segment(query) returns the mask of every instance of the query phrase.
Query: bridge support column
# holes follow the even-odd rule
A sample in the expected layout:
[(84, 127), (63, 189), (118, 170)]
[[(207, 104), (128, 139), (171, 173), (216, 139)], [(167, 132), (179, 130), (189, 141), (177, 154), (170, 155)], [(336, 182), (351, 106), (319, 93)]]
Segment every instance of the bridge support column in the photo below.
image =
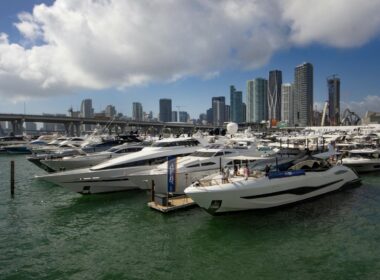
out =
[(121, 134), (125, 134), (126, 133), (126, 129), (127, 125), (126, 124), (122, 124), (121, 126), (120, 124)]
[(80, 136), (81, 134), (81, 124), (79, 123), (75, 123), (75, 132), (76, 136)]
[(19, 135), (23, 133), (23, 121), (21, 120), (15, 120), (11, 122), (12, 124), (12, 131), (14, 134), (15, 135)]
[(65, 128), (65, 131), (66, 135), (71, 136), (69, 137), (75, 136), (74, 131), (74, 126), (72, 122), (68, 123), (66, 123), (64, 124)]

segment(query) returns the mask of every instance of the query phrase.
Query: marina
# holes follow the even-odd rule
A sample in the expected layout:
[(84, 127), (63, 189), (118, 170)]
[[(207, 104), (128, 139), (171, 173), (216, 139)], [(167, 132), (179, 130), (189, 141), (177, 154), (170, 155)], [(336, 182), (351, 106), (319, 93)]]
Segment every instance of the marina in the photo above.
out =
[[(1, 279), (75, 279), (86, 278), (89, 274), (96, 279), (106, 278), (157, 279), (177, 278), (184, 279), (218, 279), (227, 277), (243, 279), (252, 274), (271, 279), (281, 279), (285, 273), (288, 278), (302, 279), (376, 279), (379, 271), (380, 255), (378, 248), (380, 227), (380, 187), (378, 174), (364, 174), (361, 187), (333, 193), (321, 198), (281, 209), (242, 212), (214, 217), (197, 207), (164, 215), (146, 207), (151, 195), (145, 191), (136, 191), (85, 196), (71, 192), (49, 183), (31, 179), (36, 174), (44, 174), (43, 170), (31, 164), (21, 156), (4, 156), (0, 158), (1, 182), (0, 187), (0, 252)], [(15, 160), (16, 172), (15, 198), (11, 199), (9, 188), (10, 160)]]
[[(274, 141), (262, 141), (254, 137), (250, 141), (268, 154), (262, 158), (245, 155), (243, 143), (239, 137), (240, 152), (234, 157), (227, 153), (223, 160), (214, 160), (216, 164), (226, 165), (230, 160), (249, 164), (251, 173), (246, 177), (243, 166), (224, 180), (219, 170), (213, 171), (215, 179), (200, 179), (201, 189), (206, 190), (216, 183), (219, 189), (227, 189), (235, 184), (242, 185), (262, 180), (282, 185), (275, 195), (282, 195), (287, 188), (287, 180), (300, 181), (300, 186), (293, 185), (289, 190), (295, 195), (307, 195), (318, 192), (318, 197), (286, 206), (250, 211), (229, 212), (215, 217), (198, 207), (196, 199), (163, 191), (162, 186), (157, 188), (158, 193), (151, 191), (151, 182), (147, 180), (141, 189), (137, 186), (129, 191), (85, 195), (73, 192), (47, 181), (35, 179), (34, 177), (49, 176), (45, 170), (29, 162), (24, 155), (1, 155), (0, 160), (0, 215), (5, 218), (0, 221), (0, 249), (3, 253), (0, 262), (4, 279), (21, 278), (56, 279), (76, 279), (84, 277), (91, 271), (94, 278), (117, 278), (122, 275), (132, 279), (158, 278), (213, 279), (228, 277), (243, 278), (248, 274), (260, 275), (264, 278), (280, 278), (284, 272), (291, 278), (319, 279), (325, 277), (341, 279), (374, 279), (379, 271), (380, 255), (377, 249), (380, 218), (380, 175), (376, 172), (360, 173), (360, 186), (330, 192), (322, 196), (325, 186), (336, 188), (331, 182), (338, 182), (337, 189), (348, 180), (357, 181), (355, 173), (346, 173), (350, 169), (342, 165), (323, 167), (321, 159), (342, 155), (338, 152), (331, 153), (318, 137), (307, 145), (298, 139), (298, 149), (307, 149), (319, 146), (320, 151), (311, 161), (305, 153), (297, 155), (295, 147), (285, 147), (288, 152), (283, 154), (267, 153), (277, 148), (263, 149)], [(196, 148), (203, 154), (211, 152), (200, 161), (184, 157), (179, 162), (192, 164), (205, 162), (221, 151), (232, 151), (220, 149), (220, 144), (213, 144), (214, 149)], [(262, 208), (261, 203), (271, 206), (265, 199), (273, 199), (260, 191), (256, 193), (250, 192), (249, 199)], [(266, 166), (271, 161), (275, 169), (266, 176), (260, 171), (255, 171), (254, 166)], [(9, 188), (11, 181), (11, 160), (15, 168), (15, 186), (13, 197)], [(343, 177), (333, 180), (322, 172), (336, 173)], [(287, 171), (275, 171), (288, 166), (287, 162), (293, 162), (295, 167)], [(315, 168), (315, 160), (322, 169), (310, 173), (304, 168)], [(160, 142), (169, 143), (189, 140), (172, 138)], [(308, 180), (308, 191), (303, 182), (304, 176), (318, 176)], [(235, 207), (246, 207), (243, 202), (236, 201)], [(228, 198), (220, 204), (228, 208)], [(164, 175), (164, 162), (158, 170)], [(181, 187), (188, 193), (193, 189)], [(314, 179), (318, 186), (313, 190)], [(250, 191), (245, 191), (243, 201)], [(121, 161), (110, 158), (110, 162)], [(304, 160), (297, 163), (297, 157)], [(65, 174), (61, 171), (52, 174)]]

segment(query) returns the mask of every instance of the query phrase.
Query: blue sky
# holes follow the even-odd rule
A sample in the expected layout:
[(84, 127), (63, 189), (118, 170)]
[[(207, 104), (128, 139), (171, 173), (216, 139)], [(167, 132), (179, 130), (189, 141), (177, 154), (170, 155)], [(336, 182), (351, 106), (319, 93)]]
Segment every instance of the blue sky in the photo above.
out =
[[(79, 110), (81, 99), (92, 98), (95, 111), (101, 111), (109, 104), (115, 104), (117, 111), (130, 116), (133, 102), (142, 102), (144, 111), (152, 111), (157, 115), (159, 98), (173, 98), (173, 110), (178, 106), (193, 117), (205, 112), (211, 105), (211, 97), (224, 95), (229, 104), (229, 85), (233, 85), (245, 95), (247, 80), (259, 77), (267, 78), (269, 70), (282, 69), (284, 82), (293, 82), (294, 67), (304, 62), (311, 62), (314, 66), (314, 100), (319, 105), (327, 99), (326, 77), (337, 73), (341, 79), (341, 108), (349, 107), (362, 113), (366, 110), (380, 110), (380, 93), (378, 79), (380, 72), (380, 21), (378, 17), (380, 5), (369, 0), (331, 3), (327, 5), (322, 1), (310, 2), (307, 17), (299, 17), (299, 11), (306, 7), (303, 1), (294, 0), (280, 1), (190, 1), (173, 4), (168, 1), (92, 1), (88, 0), (30, 1), (14, 0), (2, 4), (0, 11), (0, 62), (0, 112), (37, 114), (44, 113), (66, 113), (69, 106)], [(171, 10), (175, 10), (170, 22), (166, 13)], [(281, 19), (272, 20), (269, 16), (277, 13)], [(46, 4), (32, 10), (39, 3)]]

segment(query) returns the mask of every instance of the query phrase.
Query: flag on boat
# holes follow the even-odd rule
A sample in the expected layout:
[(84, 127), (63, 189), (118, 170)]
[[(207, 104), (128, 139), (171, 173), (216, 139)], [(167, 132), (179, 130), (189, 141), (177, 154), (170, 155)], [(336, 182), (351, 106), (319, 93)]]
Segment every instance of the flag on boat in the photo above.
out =
[(177, 163), (176, 156), (169, 156), (168, 159), (168, 170), (167, 174), (168, 174), (167, 180), (168, 192), (175, 192), (176, 186), (176, 173)]

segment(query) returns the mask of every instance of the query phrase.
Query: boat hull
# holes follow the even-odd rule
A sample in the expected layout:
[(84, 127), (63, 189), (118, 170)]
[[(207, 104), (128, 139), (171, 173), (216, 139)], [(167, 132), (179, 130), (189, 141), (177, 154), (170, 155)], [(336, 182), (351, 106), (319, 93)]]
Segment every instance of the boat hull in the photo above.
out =
[(92, 171), (88, 168), (56, 173), (42, 176), (37, 176), (36, 178), (59, 185), (71, 191), (82, 194), (90, 194), (114, 192), (125, 191), (136, 189), (139, 187), (128, 177), (129, 172), (143, 171), (141, 169), (147, 167), (138, 167), (132, 167), (127, 170), (123, 168), (117, 169), (96, 171)]
[(355, 170), (356, 172), (361, 173), (369, 172), (380, 171), (380, 159), (378, 160), (359, 160), (361, 161), (355, 160), (344, 160), (343, 158), (343, 165), (347, 166)]
[(185, 190), (185, 193), (191, 197), (199, 206), (203, 208), (211, 214), (256, 209), (263, 209), (281, 206), (298, 202), (322, 195), (339, 189), (348, 184), (359, 181), (357, 175), (350, 169), (344, 166), (336, 166), (326, 171), (320, 172), (307, 172), (302, 176), (293, 176), (270, 179), (266, 177), (233, 180), (232, 182), (225, 184), (219, 184), (208, 187), (198, 186), (194, 184)]

